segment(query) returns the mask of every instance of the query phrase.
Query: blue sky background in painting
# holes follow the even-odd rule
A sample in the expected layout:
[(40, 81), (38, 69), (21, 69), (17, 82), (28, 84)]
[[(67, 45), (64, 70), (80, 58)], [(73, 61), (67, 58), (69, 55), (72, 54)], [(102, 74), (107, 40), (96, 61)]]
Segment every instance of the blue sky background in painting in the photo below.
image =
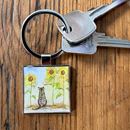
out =
[(31, 74), (35, 74), (37, 77), (37, 86), (41, 86), (42, 85), (45, 78), (46, 70), (46, 68), (44, 67), (34, 67), (30, 66), (28, 67), (24, 67), (24, 75)]

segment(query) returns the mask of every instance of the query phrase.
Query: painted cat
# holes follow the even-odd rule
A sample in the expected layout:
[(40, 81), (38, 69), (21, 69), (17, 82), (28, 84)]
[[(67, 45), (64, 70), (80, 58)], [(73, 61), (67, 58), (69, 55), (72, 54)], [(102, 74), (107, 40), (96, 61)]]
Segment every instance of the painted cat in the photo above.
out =
[(39, 87), (39, 91), (38, 102), (39, 108), (46, 106), (47, 102), (46, 96), (45, 93), (44, 87)]

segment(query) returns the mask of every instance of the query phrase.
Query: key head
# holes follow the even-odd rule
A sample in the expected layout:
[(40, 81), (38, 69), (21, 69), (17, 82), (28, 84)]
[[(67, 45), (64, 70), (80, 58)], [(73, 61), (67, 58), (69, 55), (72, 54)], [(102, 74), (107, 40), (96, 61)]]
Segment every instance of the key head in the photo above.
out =
[(71, 29), (71, 32), (70, 33), (66, 33), (64, 30), (64, 26), (60, 20), (59, 20), (58, 24), (58, 28), (61, 33), (62, 33), (64, 37), (69, 43), (73, 45), (77, 44), (87, 38), (94, 32), (95, 32), (96, 28), (96, 25), (89, 15), (88, 13), (84, 13), (80, 11), (74, 11), (70, 13), (65, 15), (66, 16), (64, 16), (69, 25)]
[(67, 40), (66, 39), (62, 37), (62, 50), (65, 52), (69, 53), (82, 54), (95, 54), (97, 50), (97, 48), (96, 44), (93, 44), (92, 41), (92, 37), (89, 38), (81, 43), (82, 44), (77, 45), (73, 45), (69, 44)]

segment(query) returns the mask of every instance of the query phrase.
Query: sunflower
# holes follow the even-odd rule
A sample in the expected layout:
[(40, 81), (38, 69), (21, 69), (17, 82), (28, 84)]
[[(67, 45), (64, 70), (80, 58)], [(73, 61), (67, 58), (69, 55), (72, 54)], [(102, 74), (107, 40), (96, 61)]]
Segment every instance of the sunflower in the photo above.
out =
[(67, 80), (68, 83), (69, 75), (68, 77), (69, 71), (68, 67), (60, 67), (58, 70), (58, 82), (60, 83), (60, 87), (63, 88), (64, 88), (64, 86)]
[(69, 77), (68, 76), (68, 67), (61, 67), (59, 70), (59, 74), (61, 78)]
[(54, 77), (56, 73), (56, 68), (50, 67), (48, 67), (47, 70), (47, 76), (52, 77)]
[(27, 74), (25, 77), (25, 86), (31, 86), (36, 84), (36, 79), (37, 79), (36, 75), (32, 74)]

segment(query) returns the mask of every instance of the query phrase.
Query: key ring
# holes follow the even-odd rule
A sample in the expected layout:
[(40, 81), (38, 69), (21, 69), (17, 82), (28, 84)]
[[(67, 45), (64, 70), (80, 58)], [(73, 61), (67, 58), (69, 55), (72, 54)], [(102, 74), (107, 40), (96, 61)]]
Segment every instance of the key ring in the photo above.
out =
[(50, 14), (55, 16), (59, 18), (63, 23), (65, 27), (66, 33), (69, 33), (70, 32), (70, 28), (67, 22), (64, 17), (57, 12), (52, 10), (46, 9), (42, 9), (44, 10), (38, 10), (29, 15), (24, 21), (22, 25), (21, 32), (22, 42), (24, 46), (24, 47), (26, 50), (27, 51), (34, 56), (38, 58), (42, 59), (42, 61), (46, 61), (44, 62), (55, 59), (61, 55), (62, 53), (63, 55), (63, 51), (64, 50), (60, 49), (56, 52), (52, 54), (49, 54), (49, 57), (48, 54), (40, 54), (35, 52), (29, 47), (27, 42), (26, 41), (25, 36), (25, 32), (27, 25), (31, 19), (37, 15), (44, 14)]

